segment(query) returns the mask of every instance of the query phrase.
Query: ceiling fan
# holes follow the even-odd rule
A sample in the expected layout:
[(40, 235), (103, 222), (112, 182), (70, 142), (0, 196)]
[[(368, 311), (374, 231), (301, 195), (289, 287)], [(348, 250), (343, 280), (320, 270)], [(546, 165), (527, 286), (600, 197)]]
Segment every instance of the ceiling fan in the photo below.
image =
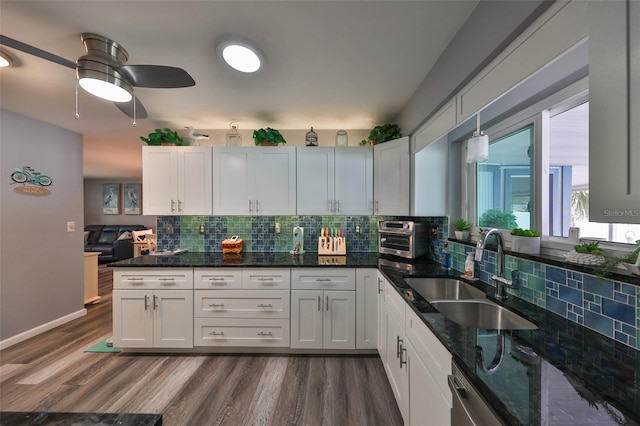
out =
[(178, 88), (194, 86), (196, 81), (184, 70), (176, 67), (156, 65), (127, 65), (128, 53), (124, 47), (109, 38), (94, 33), (82, 33), (81, 38), (87, 53), (79, 58), (75, 63), (59, 56), (11, 38), (0, 35), (0, 44), (7, 46), (75, 70), (79, 85), (85, 90), (94, 95), (112, 101), (126, 115), (133, 118), (147, 118), (146, 110), (136, 96), (133, 96), (133, 87), (158, 88)]

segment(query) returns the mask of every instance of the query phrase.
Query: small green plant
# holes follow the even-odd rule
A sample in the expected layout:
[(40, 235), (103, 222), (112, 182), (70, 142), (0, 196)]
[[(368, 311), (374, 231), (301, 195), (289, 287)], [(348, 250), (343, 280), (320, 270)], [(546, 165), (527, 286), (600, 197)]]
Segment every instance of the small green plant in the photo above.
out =
[(604, 262), (594, 269), (594, 274), (599, 278), (603, 279), (610, 275), (612, 272), (619, 264), (624, 263), (635, 264), (637, 261), (639, 254), (640, 256), (640, 240), (636, 240), (636, 244), (639, 246), (635, 250), (630, 253), (620, 256), (606, 257)]
[(253, 138), (256, 145), (262, 145), (264, 141), (271, 144), (286, 144), (286, 141), (278, 130), (268, 127), (266, 128), (261, 128), (253, 132)]
[(478, 221), (478, 226), (490, 228), (506, 229), (510, 229), (517, 228), (517, 224), (515, 215), (510, 211), (503, 211), (499, 208), (495, 208), (486, 211), (482, 214)]
[(375, 145), (384, 142), (402, 137), (401, 128), (396, 124), (383, 124), (375, 127), (371, 130), (367, 140), (363, 140), (359, 143), (362, 146), (369, 144)]
[(574, 249), (577, 253), (597, 255), (601, 256), (605, 256), (605, 251), (598, 247), (599, 243), (600, 242), (586, 243), (587, 242), (576, 245), (574, 245)]
[(456, 231), (465, 231), (469, 230), (471, 226), (465, 219), (461, 218), (453, 222), (453, 226)]
[(169, 145), (188, 145), (188, 142), (183, 141), (183, 139), (178, 136), (177, 132), (167, 128), (162, 129), (158, 128), (153, 132), (149, 134), (146, 138), (141, 136), (140, 139), (145, 142), (150, 146)]
[(511, 235), (525, 237), (539, 237), (540, 235), (537, 231), (526, 229), (516, 228), (511, 231)]

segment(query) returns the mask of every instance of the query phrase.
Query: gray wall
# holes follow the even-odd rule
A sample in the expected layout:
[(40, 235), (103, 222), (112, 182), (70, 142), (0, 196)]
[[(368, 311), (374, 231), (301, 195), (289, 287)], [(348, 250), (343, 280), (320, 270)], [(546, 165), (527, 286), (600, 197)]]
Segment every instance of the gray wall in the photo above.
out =
[(525, 0), (519, 1), (481, 0), (465, 24), (453, 39), (395, 121), (399, 124), (405, 134), (412, 134), (482, 69), (492, 60), (545, 10), (552, 4), (554, 0)]
[[(104, 215), (102, 209), (102, 185), (105, 183), (141, 183), (141, 180), (129, 179), (111, 179), (107, 180), (99, 179), (84, 179), (84, 220), (86, 225), (104, 224), (108, 225), (112, 224), (121, 225), (143, 225), (155, 230), (156, 224), (156, 215), (124, 215), (124, 208), (121, 201), (121, 214), (117, 215)], [(122, 184), (120, 190), (120, 196), (123, 201)], [(142, 187), (142, 197), (144, 197), (144, 187)]]
[[(83, 261), (83, 214), (82, 135), (0, 109), (0, 341), (84, 309)], [(46, 196), (29, 196), (16, 193), (10, 175), (14, 168), (27, 165), (52, 178), (51, 194)], [(76, 232), (67, 232), (67, 221), (75, 221)]]

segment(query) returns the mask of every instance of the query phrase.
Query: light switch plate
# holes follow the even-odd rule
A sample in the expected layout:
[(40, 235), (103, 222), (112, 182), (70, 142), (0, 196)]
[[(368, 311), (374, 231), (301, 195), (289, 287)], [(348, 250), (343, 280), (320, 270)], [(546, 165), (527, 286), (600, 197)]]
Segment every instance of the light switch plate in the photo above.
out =
[(67, 232), (74, 232), (76, 229), (76, 225), (74, 221), (68, 221), (67, 224)]

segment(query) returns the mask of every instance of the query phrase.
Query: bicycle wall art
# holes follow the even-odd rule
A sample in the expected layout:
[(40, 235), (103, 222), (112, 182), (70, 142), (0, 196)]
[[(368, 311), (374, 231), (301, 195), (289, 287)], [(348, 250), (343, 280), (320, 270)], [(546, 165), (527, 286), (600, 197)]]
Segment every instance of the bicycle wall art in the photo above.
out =
[(15, 168), (11, 175), (12, 185), (18, 185), (14, 187), (14, 192), (24, 195), (33, 195), (37, 196), (50, 195), (51, 191), (47, 187), (51, 186), (53, 182), (52, 178), (40, 172), (36, 171), (30, 166), (25, 166), (20, 168)]

